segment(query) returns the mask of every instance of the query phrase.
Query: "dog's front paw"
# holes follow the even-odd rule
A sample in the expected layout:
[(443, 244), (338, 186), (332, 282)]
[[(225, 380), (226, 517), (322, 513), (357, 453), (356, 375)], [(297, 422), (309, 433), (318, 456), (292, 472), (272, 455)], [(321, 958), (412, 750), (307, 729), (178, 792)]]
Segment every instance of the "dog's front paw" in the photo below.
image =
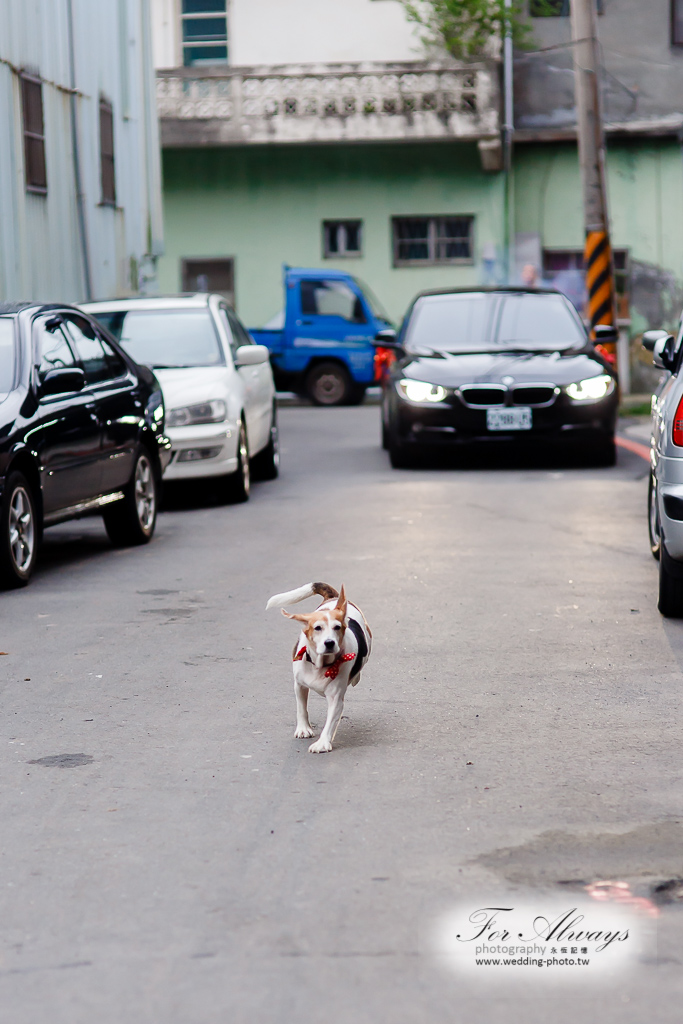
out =
[(308, 738), (314, 735), (314, 729), (309, 725), (307, 726), (302, 726), (297, 728), (294, 734), (294, 738)]
[(318, 741), (310, 745), (308, 749), (310, 753), (315, 753), (328, 752), (332, 750), (332, 742), (326, 741), (319, 739)]

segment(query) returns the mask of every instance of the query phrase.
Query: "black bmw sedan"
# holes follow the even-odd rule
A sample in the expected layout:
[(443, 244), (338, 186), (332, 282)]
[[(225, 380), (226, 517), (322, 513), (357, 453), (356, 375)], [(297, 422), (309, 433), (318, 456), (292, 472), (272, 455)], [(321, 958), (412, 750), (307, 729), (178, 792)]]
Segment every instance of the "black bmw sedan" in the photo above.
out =
[(170, 452), (170, 443), (163, 434), (164, 410), (161, 390), (151, 370), (137, 365), (92, 318), (69, 306), (0, 303), (0, 587), (22, 586), (28, 583), (35, 566), (42, 530), (47, 526), (94, 512), (102, 514), (109, 537), (117, 545), (143, 544), (151, 539), (156, 521), (158, 485)]
[[(384, 332), (377, 336), (377, 345), (395, 347), (397, 358), (385, 382), (383, 404), (383, 439), (394, 467), (407, 467), (429, 448), (495, 441), (513, 444), (542, 442), (574, 446), (592, 463), (613, 464), (615, 457), (615, 429), (618, 401), (615, 373), (588, 337), (575, 308), (559, 292), (510, 288), (428, 292), (420, 294), (410, 306), (397, 339)], [(597, 328), (606, 340), (614, 336), (613, 328)]]

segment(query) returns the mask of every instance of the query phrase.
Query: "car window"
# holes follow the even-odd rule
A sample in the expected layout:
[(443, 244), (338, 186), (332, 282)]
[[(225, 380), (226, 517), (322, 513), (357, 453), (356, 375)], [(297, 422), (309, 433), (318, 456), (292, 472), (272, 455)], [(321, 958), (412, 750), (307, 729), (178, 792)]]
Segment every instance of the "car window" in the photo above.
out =
[(14, 381), (15, 357), (14, 332), (14, 319), (6, 317), (0, 317), (0, 393), (8, 393), (12, 388)]
[(317, 315), (322, 316), (336, 316), (353, 323), (367, 323), (361, 300), (352, 289), (342, 281), (332, 280), (301, 280), (300, 285), (301, 311), (303, 316)]
[(227, 336), (232, 356), (234, 361), (237, 347), (239, 346), (239, 342), (233, 332), (231, 324), (228, 315), (228, 311), (226, 307), (222, 306), (219, 309), (219, 315)]
[(194, 309), (132, 310), (116, 313), (101, 311), (96, 314), (97, 319), (106, 326), (123, 348), (139, 363), (148, 365), (157, 369), (223, 365), (224, 359), (211, 315), (208, 308)]
[(233, 311), (226, 308), (226, 313), (231, 327), (231, 331), (237, 343), (238, 347), (244, 345), (250, 345), (254, 344), (253, 340), (249, 335)]
[(118, 375), (108, 360), (102, 342), (90, 323), (83, 318), (70, 315), (64, 315), (64, 328), (72, 345), (75, 349), (85, 372), (87, 384), (94, 384), (109, 380)]
[(53, 318), (54, 328), (47, 330), (44, 322), (38, 325), (38, 341), (39, 363), (38, 376), (41, 384), (47, 374), (51, 369), (74, 368), (79, 364), (61, 327)]
[(128, 373), (128, 367), (121, 355), (115, 350), (107, 340), (98, 333), (99, 339), (105, 354), (105, 357), (109, 365), (112, 377), (120, 377)]

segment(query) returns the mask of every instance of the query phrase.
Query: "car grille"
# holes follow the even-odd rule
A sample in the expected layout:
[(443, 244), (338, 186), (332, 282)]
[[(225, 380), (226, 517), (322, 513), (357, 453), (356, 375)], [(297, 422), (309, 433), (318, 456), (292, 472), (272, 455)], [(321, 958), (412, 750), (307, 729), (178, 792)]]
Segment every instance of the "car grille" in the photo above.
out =
[(550, 405), (555, 400), (556, 394), (555, 387), (550, 385), (533, 385), (516, 387), (512, 391), (512, 401), (513, 405), (529, 406), (537, 406)]
[(463, 402), (468, 406), (478, 408), (499, 407), (505, 404), (507, 390), (504, 386), (494, 387), (479, 387), (465, 386), (458, 389)]

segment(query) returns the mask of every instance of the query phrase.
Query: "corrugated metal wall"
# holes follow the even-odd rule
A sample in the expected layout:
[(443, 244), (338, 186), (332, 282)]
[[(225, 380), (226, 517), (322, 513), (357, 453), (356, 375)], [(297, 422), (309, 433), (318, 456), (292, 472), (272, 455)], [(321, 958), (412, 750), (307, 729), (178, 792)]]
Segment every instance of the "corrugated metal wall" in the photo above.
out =
[[(0, 7), (0, 299), (80, 301), (86, 298), (85, 251), (88, 257), (92, 297), (108, 297), (155, 288), (154, 260), (163, 250), (159, 148), (150, 37), (149, 0), (15, 0), (2, 0)], [(48, 187), (46, 196), (27, 193), (25, 185), (20, 70), (39, 75), (43, 81), (43, 96)], [(99, 129), (99, 97), (104, 97), (113, 105), (116, 179), (116, 207), (101, 204)], [(80, 233), (72, 126), (75, 110), (86, 245)], [(72, 11), (74, 64), (76, 95), (72, 104), (69, 20)]]

